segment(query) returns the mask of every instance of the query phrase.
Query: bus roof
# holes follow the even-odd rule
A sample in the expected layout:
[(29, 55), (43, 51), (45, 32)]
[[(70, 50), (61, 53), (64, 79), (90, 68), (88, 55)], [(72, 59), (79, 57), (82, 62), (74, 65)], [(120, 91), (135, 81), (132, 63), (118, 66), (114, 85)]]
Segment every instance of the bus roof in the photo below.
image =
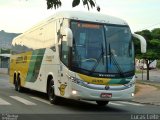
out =
[(49, 17), (48, 18), (43, 20), (39, 23), (32, 27), (31, 29), (36, 28), (38, 26), (46, 24), (49, 22), (53, 21), (52, 20), (64, 18), (68, 19), (77, 20), (87, 21), (101, 23), (113, 24), (120, 25), (128, 25), (127, 22), (119, 18), (103, 14), (99, 13), (88, 12), (82, 11), (60, 11), (58, 12), (57, 12), (53, 15)]
[(89, 21), (101, 23), (115, 24), (122, 25), (127, 25), (127, 23), (123, 20), (119, 18), (103, 14), (99, 13), (88, 12), (80, 11), (61, 11), (59, 12), (58, 12), (49, 19), (50, 20), (56, 18), (54, 19), (61, 18), (65, 18), (78, 20)]

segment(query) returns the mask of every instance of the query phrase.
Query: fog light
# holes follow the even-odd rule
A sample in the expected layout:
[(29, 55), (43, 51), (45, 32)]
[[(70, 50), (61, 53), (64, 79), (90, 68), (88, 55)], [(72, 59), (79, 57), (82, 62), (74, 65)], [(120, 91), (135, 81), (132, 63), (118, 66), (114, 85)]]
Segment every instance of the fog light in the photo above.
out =
[(132, 93), (131, 96), (134, 97), (134, 93)]
[(77, 94), (77, 91), (76, 90), (72, 90), (72, 94), (75, 95)]

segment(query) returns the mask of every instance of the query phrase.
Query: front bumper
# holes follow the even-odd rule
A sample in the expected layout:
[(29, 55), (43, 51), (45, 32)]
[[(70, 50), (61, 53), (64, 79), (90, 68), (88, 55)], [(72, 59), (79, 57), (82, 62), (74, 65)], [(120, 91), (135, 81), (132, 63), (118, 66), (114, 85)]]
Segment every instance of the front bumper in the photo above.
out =
[[(96, 101), (96, 100), (111, 101), (128, 100), (132, 100), (134, 96), (133, 94), (135, 90), (135, 85), (131, 86), (132, 87), (116, 86), (109, 86), (110, 89), (106, 90), (104, 89), (97, 89), (93, 87), (95, 86), (90, 85), (90, 87), (86, 86), (88, 87), (81, 86), (77, 84), (73, 83), (72, 84), (72, 88), (70, 98), (75, 99), (91, 100)], [(108, 98), (102, 98), (101, 95), (103, 93), (112, 94), (112, 97)], [(76, 94), (72, 94), (72, 91), (76, 91)], [(100, 84), (99, 87), (100, 88)]]

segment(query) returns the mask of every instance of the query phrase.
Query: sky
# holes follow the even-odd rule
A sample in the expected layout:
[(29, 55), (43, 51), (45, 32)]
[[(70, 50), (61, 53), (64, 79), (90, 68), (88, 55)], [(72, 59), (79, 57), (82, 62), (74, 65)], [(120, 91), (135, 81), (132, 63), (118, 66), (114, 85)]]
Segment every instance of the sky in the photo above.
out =
[[(0, 0), (0, 30), (3, 30), (7, 32), (18, 33), (22, 33), (26, 31), (26, 30), (30, 28), (38, 22), (39, 22), (48, 17), (54, 14), (55, 12), (63, 10), (71, 10), (88, 11), (87, 7), (83, 7), (82, 2), (79, 7), (72, 8), (72, 0), (61, 0), (62, 2), (62, 7), (55, 10), (54, 8), (49, 10), (47, 10), (46, 0)], [(125, 20), (129, 25), (133, 33), (134, 32), (142, 30), (147, 29), (151, 30), (155, 28), (160, 28), (160, 13), (159, 15), (160, 7), (160, 0), (96, 0), (96, 3), (100, 6), (101, 10), (100, 13), (113, 16), (118, 17)], [(95, 7), (94, 9), (90, 9), (90, 12), (97, 12)]]

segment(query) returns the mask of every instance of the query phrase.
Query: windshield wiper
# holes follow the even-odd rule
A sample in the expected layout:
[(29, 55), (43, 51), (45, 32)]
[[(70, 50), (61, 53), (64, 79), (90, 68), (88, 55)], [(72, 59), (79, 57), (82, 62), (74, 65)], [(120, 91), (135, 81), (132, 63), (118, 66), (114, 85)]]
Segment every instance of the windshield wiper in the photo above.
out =
[(110, 62), (110, 65), (112, 60), (111, 61), (111, 57), (112, 57), (114, 64), (115, 64), (118, 71), (121, 77), (124, 77), (124, 74), (122, 70), (114, 56), (114, 55), (111, 50), (110, 45), (109, 43), (109, 52), (110, 60), (109, 58)]
[(97, 61), (92, 68), (90, 72), (90, 75), (93, 73), (99, 64), (101, 60), (101, 59), (102, 59), (102, 62), (104, 65), (104, 59), (103, 60), (102, 58), (105, 58), (102, 56), (104, 56), (103, 45), (102, 43), (101, 48), (101, 54), (99, 56)]

